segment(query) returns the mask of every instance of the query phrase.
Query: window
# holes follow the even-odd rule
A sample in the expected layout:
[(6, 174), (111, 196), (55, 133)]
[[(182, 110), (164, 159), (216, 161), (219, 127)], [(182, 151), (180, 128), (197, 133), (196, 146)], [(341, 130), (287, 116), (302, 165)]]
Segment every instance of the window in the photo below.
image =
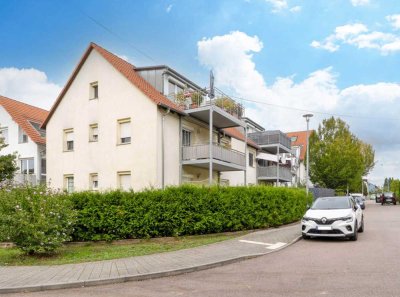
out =
[(124, 119), (118, 120), (118, 144), (127, 144), (131, 143), (131, 125), (130, 118), (126, 119)]
[(98, 82), (94, 82), (90, 84), (90, 95), (89, 99), (98, 99)]
[(89, 141), (92, 142), (97, 142), (98, 140), (98, 124), (93, 124), (89, 126)]
[(42, 175), (46, 175), (46, 158), (41, 158), (41, 173)]
[(191, 144), (191, 131), (186, 130), (182, 130), (182, 145), (185, 146), (190, 146)]
[(41, 128), (41, 124), (30, 121), (29, 122), (40, 135), (41, 137), (45, 137), (46, 135), (46, 130), (42, 129)]
[(131, 172), (129, 171), (121, 171), (123, 172), (118, 172), (118, 187), (122, 190), (127, 191), (131, 189)]
[(296, 142), (297, 140), (297, 136), (292, 136), (291, 138), (291, 142)]
[(0, 136), (3, 140), (4, 144), (8, 144), (8, 128), (1, 128), (0, 131)]
[(93, 173), (91, 174), (90, 175), (90, 189), (93, 190), (98, 190), (98, 175), (97, 173)]
[(25, 159), (20, 159), (20, 170), (22, 174), (34, 174), (34, 158), (29, 158)]
[(249, 165), (250, 167), (254, 167), (254, 154), (253, 153), (249, 153)]
[(74, 133), (73, 129), (67, 129), (65, 130), (64, 131), (64, 151), (73, 151), (74, 149)]
[(27, 143), (28, 141), (28, 137), (27, 135), (19, 125), (19, 143)]
[(72, 193), (74, 190), (74, 176), (72, 175), (64, 175), (64, 186), (66, 190), (68, 193)]

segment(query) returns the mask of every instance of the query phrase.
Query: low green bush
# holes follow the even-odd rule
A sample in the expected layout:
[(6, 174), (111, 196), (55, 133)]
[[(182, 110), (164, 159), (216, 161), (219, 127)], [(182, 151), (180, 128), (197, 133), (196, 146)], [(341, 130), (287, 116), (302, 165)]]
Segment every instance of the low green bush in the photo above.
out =
[(71, 239), (71, 235), (75, 221), (75, 212), (72, 208), (72, 204), (68, 196), (63, 193), (57, 193), (50, 190), (43, 186), (34, 187), (26, 185), (15, 187), (8, 187), (0, 189), (0, 240), (10, 241), (15, 243), (15, 245), (28, 254), (41, 253), (50, 253), (62, 245), (62, 243)]
[(164, 190), (153, 189), (140, 192), (130, 192), (112, 191), (103, 193), (89, 192), (80, 192), (70, 195), (74, 208), (77, 212), (77, 221), (74, 227), (73, 240), (109, 240), (131, 238), (143, 238), (167, 236), (192, 235), (263, 228), (290, 223), (300, 219), (304, 213), (308, 204), (312, 201), (311, 194), (307, 197), (304, 189), (267, 187), (263, 186), (239, 187), (201, 187), (189, 185), (170, 187)]

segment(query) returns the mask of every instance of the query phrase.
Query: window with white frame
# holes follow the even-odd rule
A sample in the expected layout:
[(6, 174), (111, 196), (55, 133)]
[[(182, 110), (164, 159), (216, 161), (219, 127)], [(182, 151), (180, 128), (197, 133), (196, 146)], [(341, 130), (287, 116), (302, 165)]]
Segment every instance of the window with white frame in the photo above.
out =
[(92, 142), (97, 142), (98, 140), (98, 124), (93, 124), (89, 126), (89, 141)]
[(98, 175), (97, 173), (93, 173), (91, 174), (90, 175), (90, 189), (92, 190), (96, 190), (94, 191), (98, 190)]
[(192, 135), (191, 131), (184, 129), (182, 131), (182, 146), (190, 146), (191, 144), (191, 135)]
[(130, 118), (126, 118), (128, 119), (124, 119), (118, 120), (118, 144), (127, 144), (131, 143), (131, 122)]
[(68, 193), (70, 193), (74, 192), (74, 176), (71, 174), (67, 174), (69, 175), (64, 175), (64, 187)]
[(73, 151), (74, 149), (74, 131), (71, 127), (71, 129), (65, 129), (64, 132), (64, 151)]
[(98, 82), (92, 82), (90, 85), (90, 94), (89, 99), (98, 99)]
[(28, 158), (24, 159), (20, 159), (20, 173), (25, 174), (34, 174), (34, 158)]
[(132, 188), (131, 181), (131, 172), (129, 171), (120, 171), (122, 172), (118, 172), (118, 186), (120, 190), (126, 191), (130, 190)]
[(19, 143), (27, 143), (28, 141), (28, 137), (27, 135), (21, 127), (19, 125)]
[(8, 128), (6, 127), (2, 128), (0, 128), (0, 138), (4, 139), (3, 140), (3, 143), (6, 144), (10, 143), (7, 141), (9, 141), (8, 138)]

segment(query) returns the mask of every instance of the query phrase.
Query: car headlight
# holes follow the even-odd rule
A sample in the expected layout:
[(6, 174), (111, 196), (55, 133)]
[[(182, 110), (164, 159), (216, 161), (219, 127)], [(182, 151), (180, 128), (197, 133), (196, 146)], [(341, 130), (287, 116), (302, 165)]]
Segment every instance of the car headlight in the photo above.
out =
[(302, 221), (310, 221), (311, 219), (311, 218), (304, 216), (302, 219)]
[(349, 223), (353, 221), (353, 217), (351, 216), (347, 216), (349, 217), (345, 217), (344, 216), (343, 221), (346, 221), (346, 223)]

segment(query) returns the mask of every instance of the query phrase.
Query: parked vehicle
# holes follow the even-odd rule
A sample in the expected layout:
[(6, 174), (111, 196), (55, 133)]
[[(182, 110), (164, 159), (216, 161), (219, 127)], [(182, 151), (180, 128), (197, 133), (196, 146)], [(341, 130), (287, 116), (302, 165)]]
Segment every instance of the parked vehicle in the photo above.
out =
[(323, 197), (316, 199), (310, 209), (305, 214), (301, 221), (302, 229), (302, 236), (305, 240), (311, 237), (347, 237), (354, 241), (358, 239), (358, 232), (364, 232), (364, 226), (363, 211), (352, 196), (346, 196), (344, 197)]
[(355, 199), (356, 203), (360, 205), (361, 209), (365, 210), (365, 196), (364, 198), (363, 194), (359, 193), (354, 193), (350, 195)]
[(360, 205), (360, 206), (363, 211), (365, 208), (365, 199), (364, 201), (362, 197), (355, 196), (357, 197), (354, 197), (355, 200), (358, 205)]
[(396, 198), (394, 193), (392, 192), (385, 192), (384, 194), (383, 192), (383, 197), (381, 199), (381, 204), (383, 205), (389, 203), (394, 204), (392, 205), (396, 205)]
[(370, 199), (371, 200), (375, 200), (377, 196), (377, 194), (370, 194), (369, 200)]
[(382, 201), (383, 195), (384, 195), (382, 192), (381, 194), (377, 194), (376, 197), (375, 201), (377, 202), (375, 203), (381, 203)]

